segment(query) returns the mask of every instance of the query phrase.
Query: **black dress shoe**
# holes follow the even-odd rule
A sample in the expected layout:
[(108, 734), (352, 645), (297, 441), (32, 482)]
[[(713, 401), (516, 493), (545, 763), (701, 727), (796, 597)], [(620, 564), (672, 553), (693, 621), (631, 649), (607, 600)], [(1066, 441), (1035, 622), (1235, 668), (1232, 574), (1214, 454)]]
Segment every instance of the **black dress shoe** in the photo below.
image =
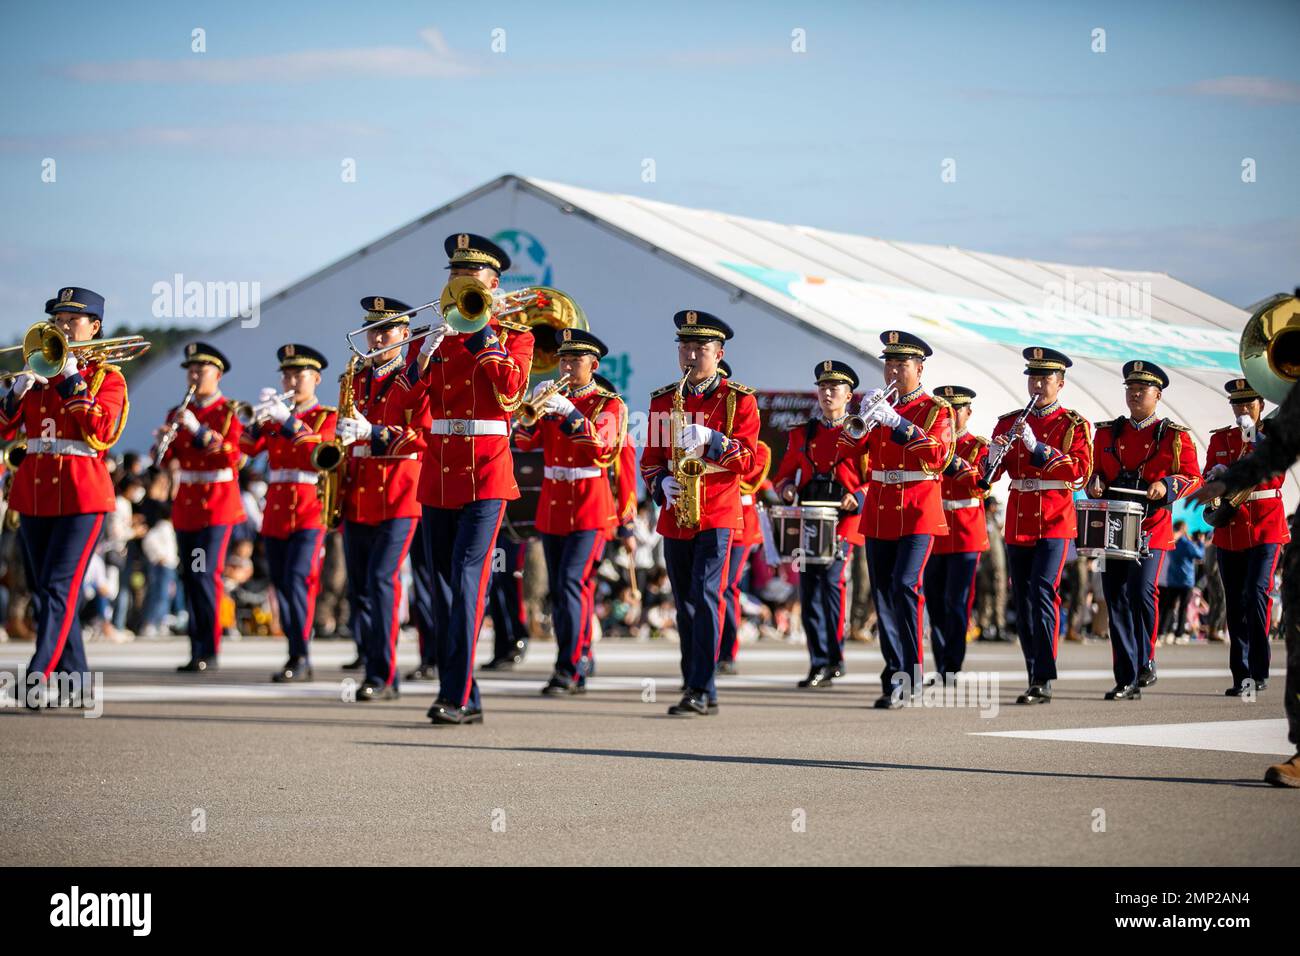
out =
[(882, 694), (872, 705), (873, 709), (882, 709), (886, 710), (901, 709), (904, 705), (904, 701), (901, 696), (896, 696), (892, 694)]
[(1156, 668), (1154, 663), (1150, 663), (1141, 669), (1137, 681), (1137, 687), (1141, 688), (1153, 685), (1157, 682)]
[(709, 712), (707, 693), (703, 691), (693, 690), (688, 690), (679, 702), (668, 709), (668, 714), (676, 716), (707, 716)]
[(272, 682), (281, 683), (306, 681), (312, 679), (313, 671), (308, 661), (304, 658), (290, 658), (283, 667), (271, 675)]
[(737, 665), (734, 660), (719, 660), (716, 666), (716, 673), (720, 675), (734, 675), (738, 673)]
[(185, 664), (181, 665), (176, 668), (177, 672), (184, 673), (201, 673), (217, 670), (217, 662), (215, 657), (194, 658)]
[(1247, 691), (1242, 685), (1236, 685), (1225, 690), (1224, 695), (1228, 697), (1240, 697)]
[(1117, 685), (1110, 691), (1106, 692), (1103, 699), (1110, 700), (1136, 700), (1141, 698), (1141, 691), (1137, 685), (1131, 685), (1125, 686)]
[(433, 664), (421, 664), (405, 675), (405, 679), (413, 681), (432, 681), (436, 679), (437, 673), (437, 667)]
[(1050, 703), (1052, 698), (1050, 683), (1045, 684), (1031, 684), (1026, 691), (1017, 698), (1016, 703), (1028, 705)]
[(1268, 679), (1262, 679), (1257, 681), (1255, 686), (1257, 691), (1267, 689), (1268, 685)]
[(707, 715), (716, 715), (719, 711), (719, 705), (717, 700), (709, 700), (707, 706)]
[(569, 696), (582, 694), (586, 692), (586, 685), (576, 680), (568, 680), (559, 675), (553, 675), (545, 686), (541, 689), (541, 693), (546, 696)]
[(844, 660), (829, 665), (828, 669), (830, 679), (840, 678), (844, 677), (847, 672)]
[(517, 664), (522, 662), (522, 655), (509, 655), (511, 656), (494, 657), (488, 662), (481, 667), (481, 670), (492, 671), (497, 671), (512, 670)]
[(806, 678), (798, 682), (798, 687), (803, 688), (812, 688), (827, 687), (832, 685), (832, 670), (828, 667), (813, 667)]
[(434, 725), (458, 725), (480, 723), (484, 722), (482, 708), (460, 707), (451, 702), (439, 699), (435, 701), (426, 714)]
[(364, 669), (365, 665), (365, 659), (359, 655), (352, 661), (342, 666), (342, 670), (347, 671), (355, 671)]
[(356, 691), (356, 701), (363, 702), (398, 699), (401, 697), (397, 688), (392, 685), (380, 685), (365, 680)]

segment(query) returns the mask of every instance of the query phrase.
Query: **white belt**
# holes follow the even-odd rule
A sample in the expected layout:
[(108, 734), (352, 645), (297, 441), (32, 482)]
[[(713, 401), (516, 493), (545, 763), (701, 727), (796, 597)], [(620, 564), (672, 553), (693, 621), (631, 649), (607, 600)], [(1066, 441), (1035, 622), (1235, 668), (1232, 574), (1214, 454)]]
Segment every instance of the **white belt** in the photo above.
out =
[(971, 499), (949, 500), (943, 500), (942, 505), (944, 511), (952, 511), (976, 507), (982, 505), (982, 499), (976, 498)]
[(276, 469), (270, 469), (268, 473), (268, 481), (272, 484), (317, 484), (319, 479), (319, 472), (308, 470)]
[(1269, 489), (1267, 490), (1255, 491), (1250, 494), (1247, 500), (1250, 501), (1281, 497), (1281, 489)]
[(890, 470), (886, 471), (872, 470), (871, 479), (877, 482), (888, 484), (899, 484), (914, 481), (929, 481), (938, 480), (942, 476), (919, 471), (910, 471)]
[(544, 478), (557, 481), (570, 482), (591, 478), (601, 477), (602, 471), (599, 467), (580, 467), (572, 468), (548, 465), (544, 467)]
[(1034, 478), (1026, 478), (1022, 479), (1013, 479), (1009, 486), (1014, 490), (1025, 492), (1032, 492), (1052, 490), (1069, 490), (1071, 486), (1068, 482), (1061, 480), (1049, 480)]
[(753, 503), (753, 496), (747, 494), (741, 496), (741, 502), (742, 506), (751, 506)]
[(190, 470), (182, 469), (177, 472), (177, 478), (180, 483), (187, 484), (213, 483), (233, 481), (236, 477), (234, 472), (230, 467), (216, 470)]
[(400, 455), (377, 456), (372, 454), (372, 450), (368, 444), (357, 442), (349, 446), (351, 457), (356, 458), (374, 458), (378, 460), (416, 460), (419, 456), (415, 453)]
[(430, 434), (472, 436), (495, 435), (506, 436), (510, 432), (507, 422), (500, 420), (434, 419), (431, 424)]
[(98, 452), (90, 448), (88, 444), (82, 441), (54, 438), (37, 438), (27, 438), (26, 445), (26, 454), (69, 455), (73, 456), (98, 457)]

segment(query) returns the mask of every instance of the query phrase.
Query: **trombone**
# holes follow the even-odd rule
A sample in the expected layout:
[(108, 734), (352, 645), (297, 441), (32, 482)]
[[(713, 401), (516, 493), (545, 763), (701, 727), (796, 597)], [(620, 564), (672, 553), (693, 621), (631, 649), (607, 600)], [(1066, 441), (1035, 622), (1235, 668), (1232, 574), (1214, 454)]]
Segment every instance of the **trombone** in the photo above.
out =
[[(364, 352), (354, 344), (354, 337), (361, 334), (374, 324), (349, 331), (346, 335), (349, 350), (359, 357), (361, 361), (368, 361), (395, 349), (424, 338), (436, 331), (439, 326), (430, 326), (414, 332), (400, 343), (368, 352)], [(432, 300), (405, 312), (396, 314), (382, 324), (397, 320), (405, 317), (409, 318), (427, 309), (439, 307), (439, 300)]]
[[(81, 363), (126, 362), (142, 356), (152, 345), (141, 336), (133, 335), (71, 343), (57, 326), (47, 321), (38, 321), (28, 329), (20, 345), (0, 348), (0, 354), (18, 351), (22, 354), (26, 368), (43, 377), (49, 378), (60, 374), (70, 352)], [(0, 378), (9, 385), (18, 373), (6, 372)]]

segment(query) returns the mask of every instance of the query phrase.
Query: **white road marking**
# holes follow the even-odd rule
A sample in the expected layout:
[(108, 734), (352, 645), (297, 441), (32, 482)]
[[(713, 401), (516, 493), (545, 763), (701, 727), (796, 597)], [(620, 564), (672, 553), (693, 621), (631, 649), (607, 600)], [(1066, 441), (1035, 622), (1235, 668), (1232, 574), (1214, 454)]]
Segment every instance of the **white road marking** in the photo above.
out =
[(999, 737), (1223, 751), (1254, 754), (1292, 755), (1296, 748), (1287, 742), (1287, 725), (1284, 719), (1245, 720), (1062, 729), (971, 733), (976, 736)]

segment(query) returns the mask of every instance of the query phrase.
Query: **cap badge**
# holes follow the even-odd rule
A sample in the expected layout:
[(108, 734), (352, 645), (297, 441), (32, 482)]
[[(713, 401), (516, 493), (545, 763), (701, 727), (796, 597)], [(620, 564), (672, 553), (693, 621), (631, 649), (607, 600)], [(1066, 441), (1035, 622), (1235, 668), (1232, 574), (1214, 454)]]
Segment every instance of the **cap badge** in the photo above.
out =
[(469, 248), (470, 239), (468, 234), (459, 234), (456, 241), (457, 249), (463, 250)]
[(375, 297), (373, 303), (374, 311), (384, 311), (386, 307), (385, 299), (382, 297)]
[(1037, 360), (1041, 360), (1043, 357), (1043, 349), (1039, 348), (1034, 348), (1032, 354), (1033, 359)]

